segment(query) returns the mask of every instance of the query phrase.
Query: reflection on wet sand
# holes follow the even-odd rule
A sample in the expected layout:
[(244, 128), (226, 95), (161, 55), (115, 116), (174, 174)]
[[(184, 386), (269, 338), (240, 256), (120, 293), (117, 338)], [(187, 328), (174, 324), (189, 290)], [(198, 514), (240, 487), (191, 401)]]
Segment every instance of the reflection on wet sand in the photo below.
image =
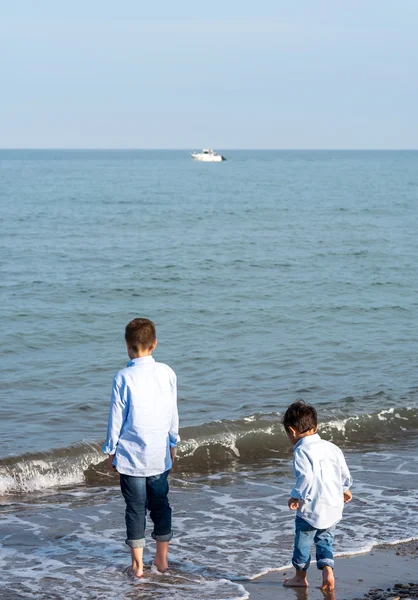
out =
[[(295, 587), (285, 587), (289, 591), (287, 595), (288, 600), (310, 600), (309, 595), (313, 596), (312, 592), (312, 588), (308, 587), (307, 588)], [(320, 590), (324, 600), (337, 600), (335, 592), (335, 589), (331, 590)], [(318, 596), (318, 588), (315, 588), (315, 600)], [(290, 595), (292, 591), (295, 595)], [(338, 600), (344, 600), (339, 598)]]

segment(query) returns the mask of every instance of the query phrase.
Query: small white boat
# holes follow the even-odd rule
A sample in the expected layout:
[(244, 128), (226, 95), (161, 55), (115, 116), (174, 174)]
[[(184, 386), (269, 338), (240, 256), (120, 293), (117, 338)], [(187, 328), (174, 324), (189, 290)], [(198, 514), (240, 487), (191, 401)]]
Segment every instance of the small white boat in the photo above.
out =
[(227, 159), (221, 155), (217, 153), (212, 149), (204, 149), (200, 152), (193, 152), (191, 155), (192, 159), (195, 160), (205, 162), (219, 162), (224, 161)]

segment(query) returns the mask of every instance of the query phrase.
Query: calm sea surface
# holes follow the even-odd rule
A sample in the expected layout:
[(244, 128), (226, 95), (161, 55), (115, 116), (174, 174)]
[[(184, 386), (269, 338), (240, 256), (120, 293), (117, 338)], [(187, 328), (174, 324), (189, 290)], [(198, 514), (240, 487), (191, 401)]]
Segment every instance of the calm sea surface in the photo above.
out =
[[(378, 541), (418, 536), (417, 511), (408, 494), (418, 442), (418, 152), (346, 152), (224, 151), (229, 161), (215, 165), (192, 162), (187, 151), (1, 151), (0, 156), (0, 303), (1, 325), (0, 488), (6, 536), (2, 549), (9, 598), (50, 598), (51, 568), (65, 598), (106, 598), (117, 576), (119, 598), (129, 598), (133, 588), (120, 572), (127, 559), (123, 543), (123, 506), (116, 484), (103, 470), (99, 448), (105, 434), (112, 376), (127, 362), (123, 336), (126, 323), (135, 316), (146, 316), (156, 321), (159, 344), (154, 356), (177, 371), (183, 444), (172, 484), (179, 535), (173, 545), (173, 559), (179, 574), (167, 598), (245, 598), (244, 588), (234, 580), (289, 563), (293, 523), (285, 505), (292, 480), (289, 451), (279, 423), (281, 411), (298, 397), (317, 405), (325, 436), (344, 445), (357, 482), (356, 497), (341, 526), (340, 550), (356, 551)], [(31, 538), (39, 566), (13, 571), (17, 553), (24, 560), (25, 546)], [(166, 589), (150, 578), (149, 597), (165, 599)], [(107, 560), (103, 540), (114, 549), (116, 566)], [(386, 503), (371, 514), (369, 505), (384, 494)], [(244, 556), (226, 544), (235, 534)], [(212, 549), (205, 544), (216, 528)], [(51, 522), (64, 524), (58, 535)], [(253, 548), (245, 546), (251, 531)]]

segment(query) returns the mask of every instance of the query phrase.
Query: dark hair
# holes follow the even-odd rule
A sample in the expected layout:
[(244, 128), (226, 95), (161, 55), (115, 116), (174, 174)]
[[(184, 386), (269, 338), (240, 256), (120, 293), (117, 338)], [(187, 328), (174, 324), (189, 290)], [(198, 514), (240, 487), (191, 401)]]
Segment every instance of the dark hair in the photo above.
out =
[(156, 329), (154, 324), (151, 320), (144, 318), (136, 318), (129, 322), (125, 329), (125, 339), (128, 345), (136, 352), (140, 350), (151, 350), (156, 340)]
[(282, 419), (282, 423), (286, 431), (291, 427), (300, 433), (306, 433), (306, 432), (317, 428), (317, 412), (315, 408), (300, 400), (291, 404), (287, 409)]

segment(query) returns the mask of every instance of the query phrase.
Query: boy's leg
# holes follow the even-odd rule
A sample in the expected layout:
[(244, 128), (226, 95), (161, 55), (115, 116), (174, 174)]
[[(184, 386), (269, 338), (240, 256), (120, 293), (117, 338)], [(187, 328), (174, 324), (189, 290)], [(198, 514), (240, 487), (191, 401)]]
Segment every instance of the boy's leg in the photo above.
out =
[(124, 542), (131, 548), (131, 557), (132, 561), (131, 574), (141, 578), (143, 574), (143, 549), (145, 545), (145, 526), (146, 504), (146, 478), (130, 476), (121, 474), (120, 479), (121, 490), (126, 503), (125, 517), (127, 533), (127, 538)]
[(150, 511), (150, 516), (154, 524), (154, 530), (151, 537), (156, 540), (157, 548), (154, 564), (161, 573), (168, 569), (168, 551), (169, 543), (173, 536), (172, 530), (171, 509), (168, 499), (169, 488), (168, 481), (169, 470), (162, 474), (151, 477), (147, 477), (146, 482), (148, 508)]
[(317, 529), (314, 528), (305, 521), (301, 517), (297, 516), (295, 520), (295, 537), (293, 558), (292, 559), (292, 563), (296, 570), (295, 578), (285, 580), (284, 585), (290, 587), (307, 587), (308, 585), (306, 574), (310, 564), (310, 549)]
[(333, 543), (335, 530), (335, 526), (331, 527), (331, 528), (323, 530), (317, 530), (314, 540), (316, 548), (317, 567), (322, 571), (323, 580), (322, 589), (334, 589), (334, 576), (333, 571), (334, 567), (333, 552)]

